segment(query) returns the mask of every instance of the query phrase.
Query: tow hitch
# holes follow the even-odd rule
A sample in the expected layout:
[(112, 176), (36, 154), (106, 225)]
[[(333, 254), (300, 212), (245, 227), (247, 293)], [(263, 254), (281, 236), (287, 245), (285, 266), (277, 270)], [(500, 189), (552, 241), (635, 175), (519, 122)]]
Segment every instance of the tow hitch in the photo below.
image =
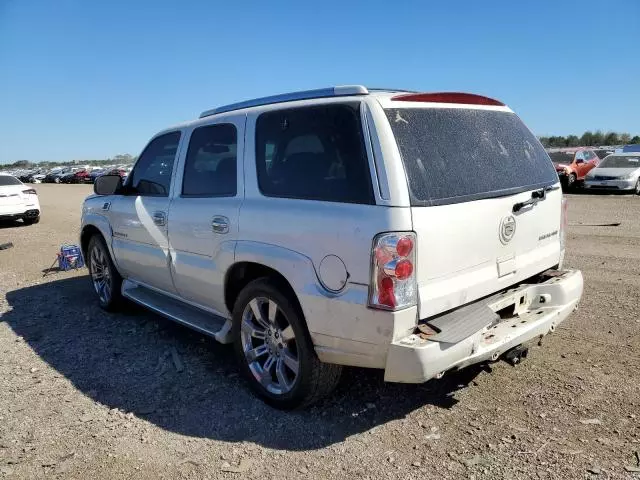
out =
[(509, 363), (513, 366), (515, 366), (520, 363), (523, 359), (527, 357), (528, 353), (528, 347), (522, 346), (524, 345), (519, 345), (506, 352), (503, 356), (504, 360)]

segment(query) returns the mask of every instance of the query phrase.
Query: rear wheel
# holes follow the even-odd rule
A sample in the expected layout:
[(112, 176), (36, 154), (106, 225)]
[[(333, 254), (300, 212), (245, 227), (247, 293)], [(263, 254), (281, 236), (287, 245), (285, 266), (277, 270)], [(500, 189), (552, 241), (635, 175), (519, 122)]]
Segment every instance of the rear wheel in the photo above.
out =
[(306, 328), (301, 310), (296, 301), (283, 293), (276, 283), (266, 277), (252, 282), (243, 289), (237, 299), (233, 311), (233, 335), (236, 354), (243, 374), (248, 381), (253, 391), (267, 403), (274, 407), (282, 409), (291, 409), (309, 405), (317, 401), (332, 391), (338, 383), (341, 372), (341, 366), (323, 363), (318, 359)]
[(39, 215), (35, 217), (24, 217), (23, 219), (23, 223), (26, 225), (30, 225), (39, 223), (40, 219)]
[(122, 278), (117, 271), (110, 257), (109, 251), (103, 238), (99, 235), (95, 235), (90, 239), (87, 251), (87, 265), (90, 273), (92, 284), (98, 296), (101, 307), (108, 311), (113, 311), (122, 303), (121, 288), (122, 282)]

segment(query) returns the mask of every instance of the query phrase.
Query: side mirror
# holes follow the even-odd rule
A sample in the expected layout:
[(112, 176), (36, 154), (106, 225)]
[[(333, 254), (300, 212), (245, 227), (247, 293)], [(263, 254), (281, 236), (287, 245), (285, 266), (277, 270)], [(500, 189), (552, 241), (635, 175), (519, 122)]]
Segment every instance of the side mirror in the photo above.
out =
[(119, 193), (122, 189), (123, 184), (122, 179), (119, 175), (108, 174), (102, 175), (96, 178), (94, 185), (94, 192), (98, 195), (111, 195)]

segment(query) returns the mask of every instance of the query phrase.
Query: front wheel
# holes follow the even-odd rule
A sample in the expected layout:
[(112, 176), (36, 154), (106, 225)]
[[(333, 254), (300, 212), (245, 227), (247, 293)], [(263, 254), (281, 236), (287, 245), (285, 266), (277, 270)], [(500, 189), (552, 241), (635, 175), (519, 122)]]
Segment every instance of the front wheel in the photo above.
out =
[(90, 239), (87, 251), (87, 264), (91, 278), (92, 284), (98, 296), (101, 307), (108, 311), (114, 311), (122, 302), (121, 290), (122, 282), (122, 278), (116, 269), (112, 261), (106, 244), (103, 238), (99, 235), (95, 235)]
[(568, 176), (566, 186), (567, 190), (573, 189), (576, 185), (577, 178), (575, 174), (574, 175), (573, 173)]
[(40, 219), (40, 217), (38, 216), (36, 217), (24, 217), (23, 219), (23, 223), (26, 225), (30, 225), (39, 223)]
[(635, 189), (634, 191), (636, 195), (640, 195), (640, 178), (639, 178), (636, 184)]
[(290, 409), (307, 406), (317, 401), (334, 389), (340, 378), (341, 366), (323, 363), (318, 359), (304, 322), (304, 317), (295, 299), (284, 293), (287, 289), (279, 288), (278, 283), (264, 277), (252, 282), (244, 288), (236, 300), (233, 312), (233, 331), (234, 345), (241, 370), (254, 392), (271, 406), (281, 409)]

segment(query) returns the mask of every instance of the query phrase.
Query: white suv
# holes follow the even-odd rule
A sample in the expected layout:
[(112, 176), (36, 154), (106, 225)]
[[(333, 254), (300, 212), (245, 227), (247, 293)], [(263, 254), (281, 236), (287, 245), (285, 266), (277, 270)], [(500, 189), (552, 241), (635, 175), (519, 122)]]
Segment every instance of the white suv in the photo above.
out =
[(384, 369), (386, 381), (419, 383), (473, 363), (493, 361), (504, 355), (514, 363), (527, 354), (526, 344), (554, 330), (578, 306), (584, 282), (580, 271), (562, 270), (566, 211), (555, 169), (540, 143), (510, 109), (494, 99), (470, 94), (427, 94), (344, 86), (252, 100), (207, 111), (196, 120), (164, 130), (149, 141), (124, 185), (119, 176), (101, 176), (83, 206), (81, 244), (102, 307), (112, 309), (125, 297), (171, 319), (235, 346), (240, 367), (254, 390), (271, 405), (286, 409), (309, 404), (334, 389), (343, 365)]
[(0, 172), (0, 221), (22, 219), (23, 223), (27, 225), (31, 225), (39, 222), (40, 218), (40, 206), (38, 196), (36, 190), (22, 183), (19, 179), (14, 176)]

